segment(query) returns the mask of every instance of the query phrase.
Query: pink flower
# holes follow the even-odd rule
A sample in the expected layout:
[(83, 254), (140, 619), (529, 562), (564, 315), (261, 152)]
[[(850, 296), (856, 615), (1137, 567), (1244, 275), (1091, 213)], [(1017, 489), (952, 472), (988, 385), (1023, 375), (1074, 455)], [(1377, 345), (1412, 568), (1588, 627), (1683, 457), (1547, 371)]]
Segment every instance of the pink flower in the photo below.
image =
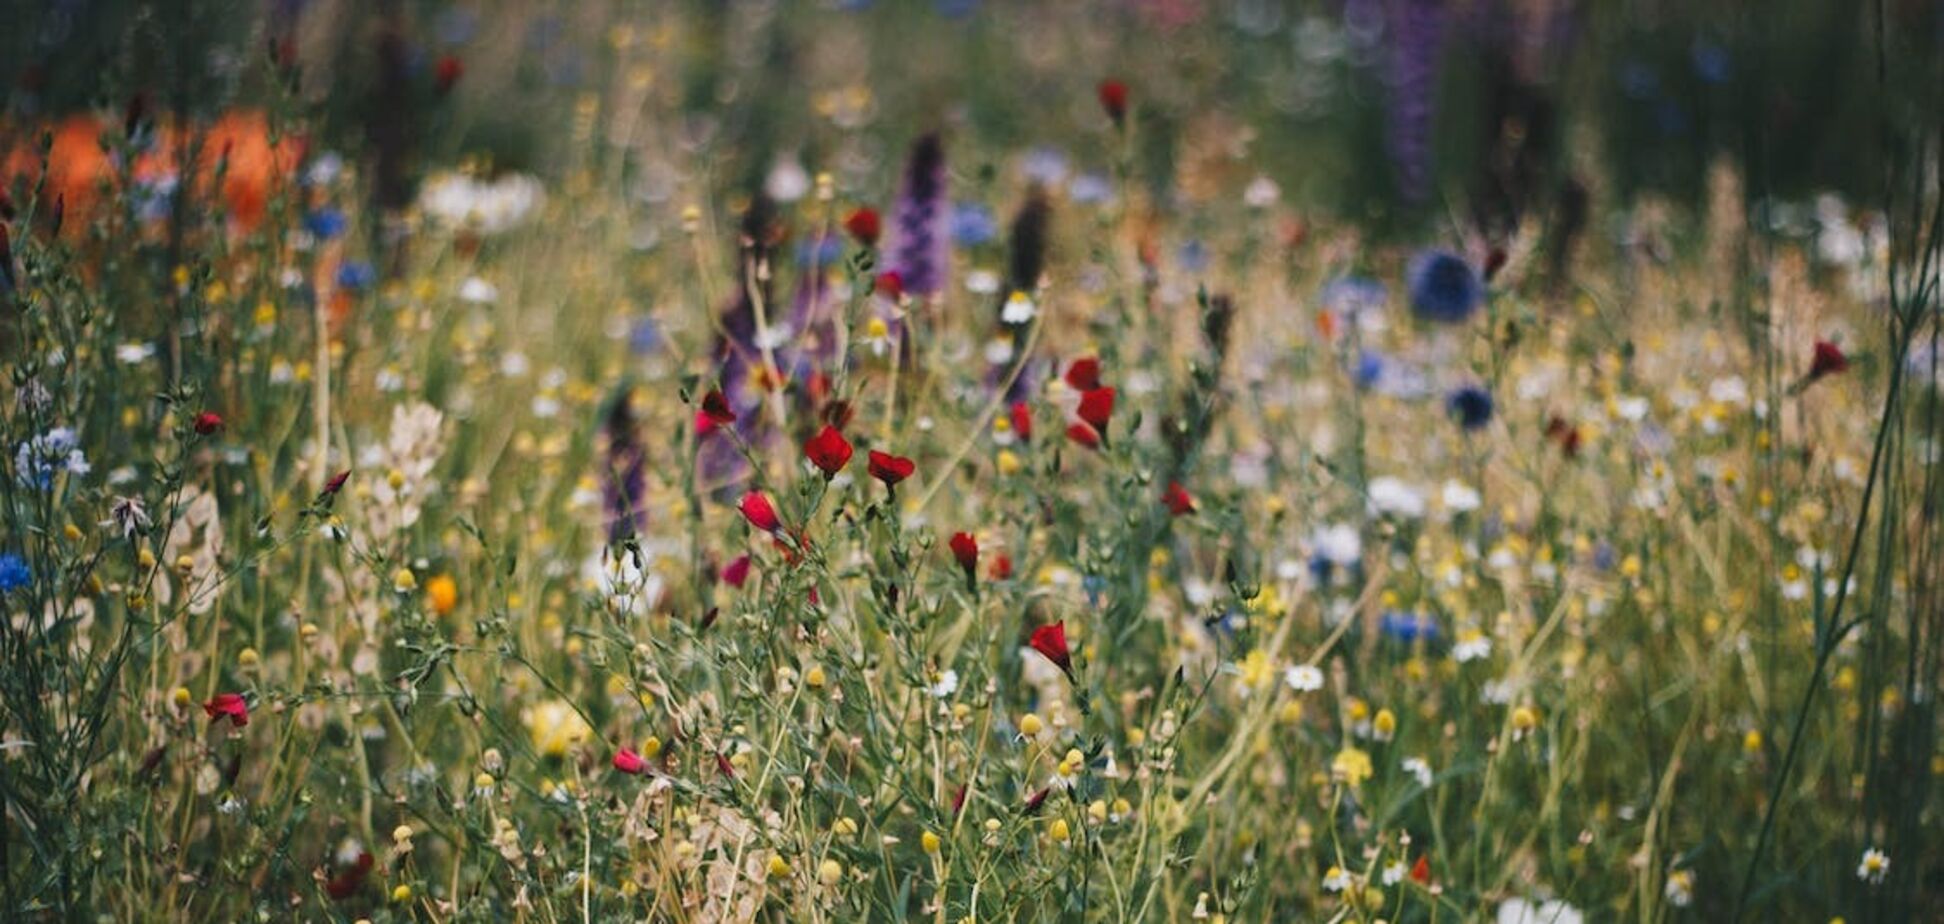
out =
[(244, 697), (236, 693), (221, 693), (201, 705), (207, 716), (214, 721), (226, 717), (230, 719), (235, 727), (242, 727), (248, 724), (248, 706)]
[(613, 758), (613, 766), (617, 771), (631, 775), (643, 775), (649, 771), (648, 763), (636, 752), (629, 748), (623, 747), (617, 751)]

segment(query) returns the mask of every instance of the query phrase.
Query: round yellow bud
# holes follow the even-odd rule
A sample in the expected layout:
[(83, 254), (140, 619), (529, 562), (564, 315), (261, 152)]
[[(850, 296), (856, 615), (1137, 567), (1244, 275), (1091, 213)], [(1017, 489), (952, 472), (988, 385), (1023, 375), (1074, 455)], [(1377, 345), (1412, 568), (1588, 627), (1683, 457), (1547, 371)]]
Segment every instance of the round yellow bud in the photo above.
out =
[(1064, 818), (1055, 818), (1049, 827), (1047, 836), (1056, 843), (1064, 843), (1070, 839), (1070, 826)]
[(770, 878), (781, 879), (791, 875), (792, 867), (780, 854), (772, 854), (767, 865), (767, 871)]
[(920, 841), (922, 847), (927, 854), (937, 854), (941, 848), (941, 842), (938, 836), (934, 833), (930, 831), (925, 831), (921, 836)]
[(828, 887), (837, 885), (843, 877), (844, 869), (841, 863), (834, 859), (826, 859), (819, 865), (818, 878), (821, 883)]
[(1044, 727), (1041, 719), (1035, 713), (1027, 713), (1019, 720), (1019, 729), (1022, 735), (1033, 738), (1042, 732)]

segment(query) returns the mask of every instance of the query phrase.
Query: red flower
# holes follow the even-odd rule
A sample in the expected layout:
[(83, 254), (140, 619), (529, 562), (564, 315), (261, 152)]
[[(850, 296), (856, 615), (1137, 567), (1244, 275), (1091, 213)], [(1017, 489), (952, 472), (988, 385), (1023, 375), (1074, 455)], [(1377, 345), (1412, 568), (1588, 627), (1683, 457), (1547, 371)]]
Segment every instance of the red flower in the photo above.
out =
[(711, 390), (703, 398), (696, 416), (696, 430), (698, 435), (706, 435), (718, 427), (734, 423), (737, 417), (721, 390)]
[(613, 758), (613, 765), (616, 770), (625, 774), (636, 775), (647, 774), (649, 766), (645, 759), (630, 748), (623, 747), (617, 751)]
[(1077, 409), (1077, 416), (1097, 431), (1104, 434), (1106, 430), (1113, 411), (1116, 393), (1112, 387), (1101, 387), (1084, 391)]
[(1022, 442), (1030, 442), (1033, 428), (1030, 408), (1025, 401), (1016, 401), (1010, 406), (1009, 415), (1013, 431)]
[(1412, 867), (1409, 875), (1412, 880), (1420, 884), (1428, 884), (1430, 880), (1430, 869), (1427, 856), (1421, 854)]
[(749, 491), (742, 498), (739, 505), (739, 510), (750, 525), (765, 532), (776, 533), (781, 527), (781, 522), (770, 499), (759, 491)]
[(1065, 636), (1063, 620), (1050, 624), (1041, 626), (1033, 631), (1029, 639), (1029, 646), (1045, 657), (1066, 674), (1071, 682), (1073, 675), (1070, 654)]
[(843, 469), (853, 455), (853, 447), (834, 426), (827, 425), (804, 445), (805, 456), (830, 479)]
[(751, 557), (745, 554), (738, 557), (722, 568), (720, 574), (723, 581), (735, 588), (741, 588), (747, 580), (751, 569)]
[(976, 571), (979, 555), (977, 539), (967, 532), (956, 532), (949, 538), (949, 547), (954, 558), (965, 572), (969, 585), (976, 580)]
[(1128, 103), (1128, 89), (1125, 83), (1117, 79), (1108, 79), (1099, 84), (1097, 90), (1098, 99), (1103, 109), (1117, 126), (1124, 122)]
[(435, 82), (437, 91), (442, 95), (450, 92), (464, 73), (464, 65), (462, 60), (456, 56), (450, 55), (444, 55), (437, 61), (435, 69)]
[(1163, 502), (1174, 516), (1180, 516), (1194, 513), (1197, 508), (1194, 500), (1187, 490), (1177, 482), (1170, 482), (1162, 498)]
[(360, 890), (375, 862), (373, 856), (368, 852), (361, 851), (352, 865), (342, 870), (327, 881), (326, 886), (327, 893), (333, 900), (342, 900), (350, 897)]
[(1047, 787), (1036, 791), (1029, 795), (1024, 804), (1023, 811), (1029, 815), (1036, 813), (1043, 805), (1051, 793), (1051, 788)]
[(1005, 580), (1011, 577), (1013, 569), (1011, 560), (1008, 555), (1002, 553), (994, 556), (988, 569), (988, 574), (991, 579), (997, 581)]
[(1067, 384), (1079, 391), (1089, 391), (1100, 387), (1100, 361), (1094, 357), (1086, 357), (1074, 361), (1068, 367), (1064, 377)]
[(248, 725), (248, 706), (243, 696), (236, 693), (221, 693), (201, 705), (207, 716), (213, 721), (226, 717), (230, 719), (235, 727), (242, 727)]
[(1849, 365), (1848, 359), (1839, 346), (1830, 341), (1819, 340), (1814, 344), (1812, 364), (1807, 377), (1812, 381), (1828, 375), (1845, 372)]
[(195, 432), (200, 435), (207, 436), (214, 434), (223, 429), (224, 421), (220, 415), (212, 411), (204, 411), (196, 417), (193, 425)]
[(323, 496), (328, 497), (336, 495), (342, 488), (347, 481), (351, 474), (351, 470), (343, 470), (328, 480), (322, 492)]
[(903, 299), (904, 291), (901, 274), (894, 271), (888, 271), (877, 275), (874, 285), (876, 293), (891, 301), (896, 302)]
[(1489, 283), (1506, 264), (1508, 259), (1507, 251), (1502, 247), (1493, 247), (1488, 254), (1484, 266), (1482, 277)]
[(1066, 431), (1067, 437), (1074, 442), (1086, 448), (1096, 449), (1100, 448), (1101, 440), (1099, 432), (1089, 425), (1082, 422), (1077, 422), (1070, 425)]
[(873, 450), (868, 453), (868, 467), (870, 475), (891, 488), (912, 475), (915, 469), (915, 464), (911, 459)]
[(844, 220), (843, 224), (846, 231), (861, 244), (868, 247), (876, 245), (881, 233), (881, 221), (878, 211), (868, 207), (860, 207), (849, 214)]

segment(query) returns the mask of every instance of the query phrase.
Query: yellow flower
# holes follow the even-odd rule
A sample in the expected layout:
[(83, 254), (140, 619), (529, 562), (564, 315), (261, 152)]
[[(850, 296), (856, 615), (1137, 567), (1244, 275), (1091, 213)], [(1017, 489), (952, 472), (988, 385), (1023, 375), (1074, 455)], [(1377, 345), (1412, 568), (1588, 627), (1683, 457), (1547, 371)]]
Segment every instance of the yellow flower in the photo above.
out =
[(792, 871), (790, 864), (779, 854), (772, 854), (767, 865), (767, 870), (770, 878), (780, 879), (788, 877)]
[(1064, 818), (1055, 818), (1048, 829), (1048, 837), (1056, 843), (1063, 843), (1070, 839), (1070, 826)]
[(1396, 727), (1396, 718), (1393, 712), (1387, 707), (1379, 710), (1373, 719), (1372, 728), (1377, 737), (1383, 740), (1388, 740), (1394, 735)]
[(425, 586), (425, 594), (429, 605), (437, 615), (442, 616), (450, 614), (458, 603), (458, 591), (456, 583), (450, 576), (441, 574), (430, 579)]
[(937, 854), (940, 850), (942, 845), (939, 837), (934, 832), (928, 831), (924, 831), (921, 836), (920, 842), (923, 849), (927, 854)]
[(844, 871), (842, 864), (833, 859), (824, 859), (818, 868), (818, 880), (827, 887), (836, 885), (841, 881)]
[(1516, 737), (1520, 737), (1536, 728), (1540, 720), (1540, 716), (1536, 709), (1530, 706), (1520, 705), (1513, 710), (1511, 716), (1511, 723)]
[(400, 903), (409, 902), (412, 898), (413, 892), (410, 886), (406, 884), (400, 884), (394, 888), (391, 894), (392, 900), (396, 903)]
[(1016, 474), (1023, 468), (1023, 464), (1016, 454), (1008, 450), (1003, 450), (996, 456), (996, 465), (1000, 474), (1008, 476)]
[(409, 593), (417, 588), (418, 584), (416, 577), (409, 568), (399, 568), (393, 576), (393, 584), (396, 591), (401, 594)]
[(1035, 713), (1027, 713), (1020, 718), (1019, 725), (1020, 734), (1029, 738), (1039, 735), (1044, 727), (1041, 719)]
[(1374, 769), (1368, 754), (1355, 747), (1346, 747), (1337, 753), (1330, 764), (1333, 778), (1354, 788), (1372, 776)]
[(522, 714), (534, 748), (544, 756), (563, 757), (570, 748), (587, 740), (592, 734), (591, 728), (569, 704), (561, 700), (551, 700), (529, 708)]

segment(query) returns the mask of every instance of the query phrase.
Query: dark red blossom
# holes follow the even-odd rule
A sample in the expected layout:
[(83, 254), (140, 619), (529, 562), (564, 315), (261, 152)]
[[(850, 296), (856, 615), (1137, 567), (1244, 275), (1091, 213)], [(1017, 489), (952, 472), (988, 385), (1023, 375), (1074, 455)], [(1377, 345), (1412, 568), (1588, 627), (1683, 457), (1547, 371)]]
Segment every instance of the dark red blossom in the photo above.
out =
[(1101, 438), (1099, 432), (1089, 425), (1083, 422), (1075, 422), (1067, 428), (1066, 435), (1072, 441), (1086, 448), (1097, 449), (1101, 446)]
[(877, 275), (874, 285), (874, 289), (877, 294), (893, 302), (901, 301), (905, 291), (902, 277), (897, 271), (888, 271)]
[(1184, 487), (1177, 482), (1170, 482), (1161, 499), (1173, 516), (1181, 516), (1193, 513), (1197, 510), (1194, 499)]
[(874, 209), (867, 207), (860, 207), (851, 212), (844, 220), (843, 224), (846, 231), (859, 243), (867, 247), (876, 245), (881, 235), (882, 225), (879, 213)]
[(868, 468), (871, 476), (891, 488), (911, 476), (915, 470), (915, 464), (911, 459), (875, 450), (868, 452)]
[(1083, 393), (1076, 412), (1078, 417), (1101, 434), (1105, 434), (1114, 408), (1116, 393), (1113, 387), (1101, 387), (1088, 390)]
[(464, 63), (459, 57), (452, 55), (446, 55), (439, 58), (435, 66), (435, 85), (440, 96), (449, 93), (464, 74)]
[(781, 522), (770, 499), (760, 491), (748, 491), (739, 502), (739, 510), (750, 525), (764, 532), (775, 533), (781, 528)]
[(1001, 553), (994, 556), (988, 568), (988, 576), (994, 581), (1002, 581), (1011, 577), (1013, 570), (1012, 561), (1008, 555)]
[(1029, 646), (1057, 666), (1072, 680), (1073, 674), (1070, 655), (1065, 634), (1063, 620), (1038, 627), (1034, 630), (1029, 639)]
[(721, 579), (732, 587), (742, 588), (750, 575), (752, 561), (749, 555), (745, 554), (738, 557), (722, 568), (720, 573)]
[(1033, 428), (1030, 406), (1024, 401), (1016, 401), (1010, 406), (1009, 413), (1012, 430), (1021, 442), (1030, 442)]
[(205, 436), (212, 435), (222, 430), (225, 424), (224, 420), (218, 413), (211, 411), (203, 411), (195, 418), (193, 426), (196, 433)]
[(844, 468), (853, 455), (853, 447), (835, 427), (826, 425), (804, 445), (804, 456), (822, 472), (827, 480), (832, 478)]
[(1812, 381), (1833, 374), (1839, 374), (1846, 371), (1849, 366), (1848, 358), (1838, 345), (1830, 341), (1818, 340), (1814, 345), (1811, 366), (1807, 378)]
[(1412, 880), (1422, 885), (1430, 882), (1430, 868), (1427, 855), (1420, 855), (1414, 863), (1409, 874)]
[(221, 693), (201, 705), (205, 712), (212, 721), (219, 721), (223, 718), (228, 717), (236, 728), (248, 725), (248, 706), (244, 697), (236, 693)]
[(980, 551), (976, 538), (969, 533), (960, 531), (953, 534), (948, 543), (953, 557), (964, 571), (969, 585), (976, 581), (976, 572)]
[(1110, 78), (1101, 82), (1097, 88), (1097, 95), (1103, 110), (1117, 126), (1123, 124), (1126, 116), (1128, 103), (1128, 87), (1122, 80)]
[(711, 390), (703, 398), (696, 415), (695, 426), (698, 435), (705, 435), (722, 426), (726, 426), (735, 422), (738, 417), (731, 408), (725, 395), (719, 390)]
[(340, 491), (351, 475), (351, 470), (346, 469), (336, 474), (328, 480), (322, 492), (322, 496), (327, 497), (334, 496)]
[(1031, 793), (1027, 798), (1023, 806), (1023, 812), (1028, 815), (1036, 814), (1046, 801), (1051, 793), (1051, 787), (1046, 787)]
[(344, 900), (356, 894), (362, 887), (375, 863), (374, 857), (368, 852), (361, 851), (352, 865), (341, 870), (330, 878), (325, 885), (327, 894), (334, 900)]
[(1064, 378), (1068, 385), (1079, 391), (1087, 391), (1101, 387), (1100, 379), (1101, 369), (1099, 360), (1094, 357), (1085, 357), (1074, 361), (1067, 368)]

